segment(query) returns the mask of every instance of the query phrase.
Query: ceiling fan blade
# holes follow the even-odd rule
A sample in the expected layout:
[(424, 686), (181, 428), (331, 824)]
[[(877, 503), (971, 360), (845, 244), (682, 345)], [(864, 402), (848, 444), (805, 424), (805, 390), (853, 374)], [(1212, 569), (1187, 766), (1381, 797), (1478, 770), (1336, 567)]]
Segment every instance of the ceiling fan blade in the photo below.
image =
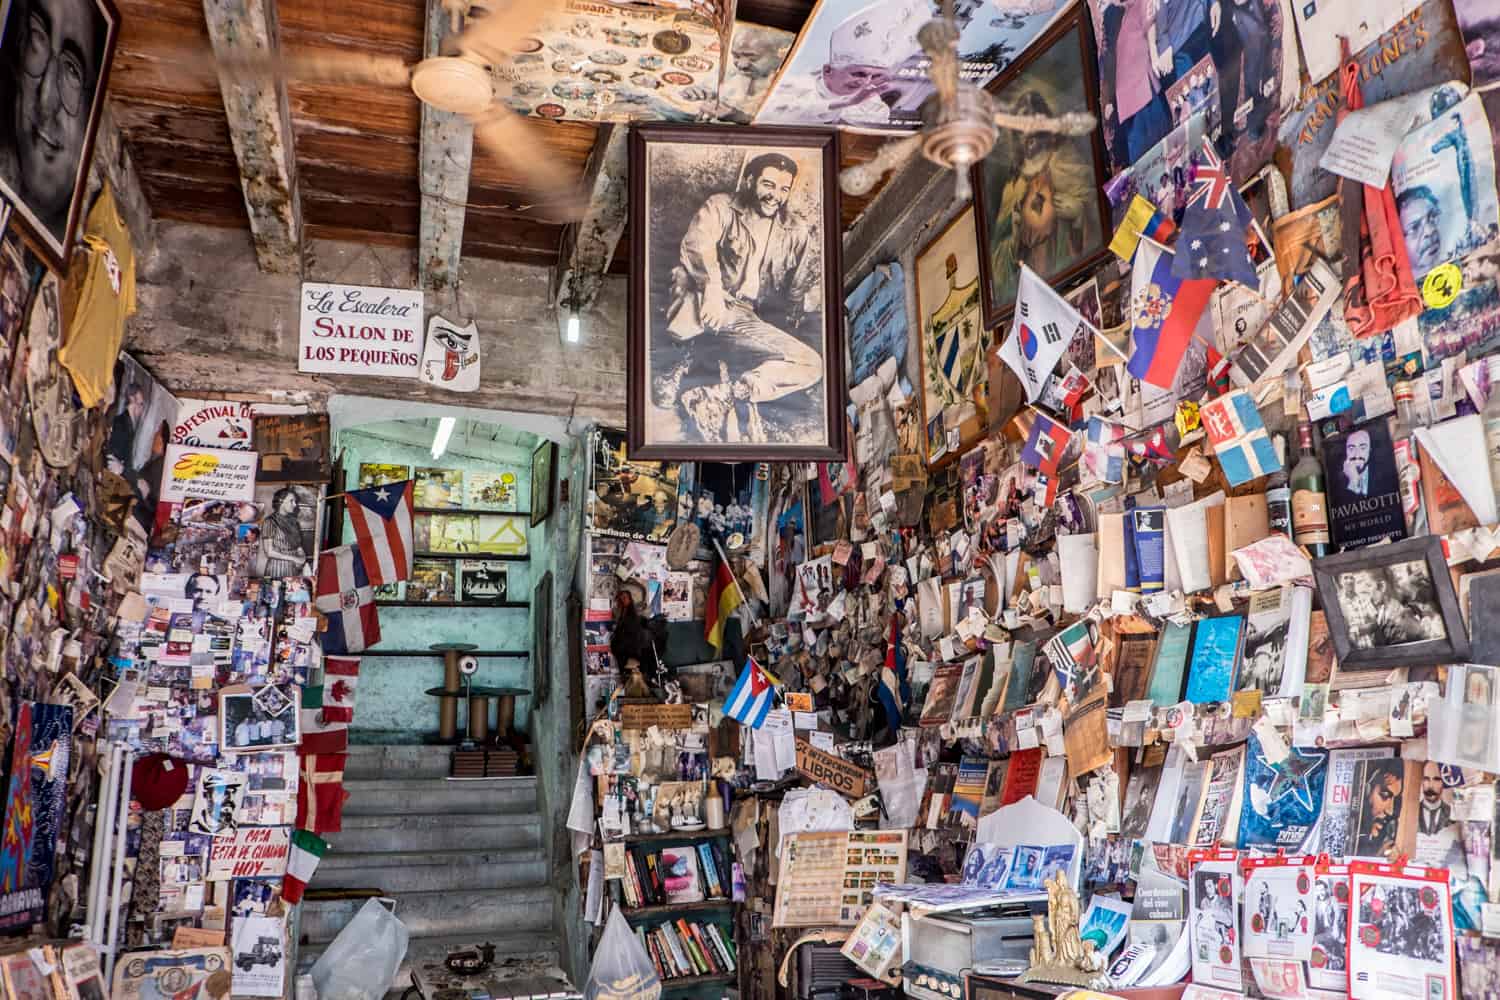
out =
[(285, 50), (275, 54), (246, 52), (216, 56), (212, 49), (195, 48), (176, 50), (171, 58), (174, 68), (200, 74), (206, 79), (226, 78), (249, 87), (269, 78), (305, 83), (321, 83), (404, 88), (410, 85), (411, 68), (401, 57), (327, 49), (293, 51)]
[[(515, 51), (517, 45), (522, 39), (535, 32), (545, 16), (557, 6), (556, 0), (511, 0), (502, 10), (491, 6), (492, 0), (486, 0), (472, 8), (464, 31), (451, 41), (458, 51), (481, 58), (491, 65), (503, 62)], [(472, 16), (475, 9), (484, 10), (484, 16)]]
[(1001, 111), (995, 113), (994, 120), (997, 126), (1009, 130), (1023, 133), (1044, 132), (1073, 136), (1087, 135), (1097, 127), (1097, 119), (1093, 114), (1086, 112), (1067, 112), (1054, 116), (1012, 113)]
[(888, 142), (882, 146), (871, 160), (845, 168), (839, 174), (840, 189), (846, 194), (853, 196), (867, 195), (886, 174), (906, 161), (919, 149), (923, 136), (919, 133), (904, 138)]
[(503, 104), (493, 102), (487, 110), (469, 118), (474, 127), (476, 141), (515, 173), (521, 188), (536, 197), (539, 214), (553, 222), (570, 222), (582, 218), (587, 209), (587, 200), (575, 182), (560, 177), (550, 160), (555, 156), (540, 132)]

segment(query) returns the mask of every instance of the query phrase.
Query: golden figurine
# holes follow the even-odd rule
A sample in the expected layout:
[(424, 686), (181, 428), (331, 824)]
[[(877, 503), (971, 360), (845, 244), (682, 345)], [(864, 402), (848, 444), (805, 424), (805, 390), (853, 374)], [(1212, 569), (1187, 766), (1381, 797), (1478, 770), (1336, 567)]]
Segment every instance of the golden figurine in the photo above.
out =
[(1107, 987), (1107, 977), (1102, 974), (1106, 958), (1096, 951), (1094, 943), (1081, 939), (1079, 923), (1080, 917), (1078, 896), (1062, 870), (1044, 881), (1048, 897), (1048, 913), (1045, 918), (1039, 914), (1033, 917), (1034, 943), (1030, 953), (1031, 966), (1020, 978), (1020, 982), (1041, 982), (1101, 989)]

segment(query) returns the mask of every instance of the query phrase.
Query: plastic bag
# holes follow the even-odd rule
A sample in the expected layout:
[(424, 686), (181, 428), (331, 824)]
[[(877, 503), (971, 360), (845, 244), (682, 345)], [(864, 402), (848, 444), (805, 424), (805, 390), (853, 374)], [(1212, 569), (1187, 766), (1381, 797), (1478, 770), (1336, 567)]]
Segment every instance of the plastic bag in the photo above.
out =
[(609, 920), (593, 957), (589, 978), (584, 991), (585, 1000), (656, 1000), (661, 994), (661, 981), (639, 939), (635, 936), (619, 908), (615, 908)]
[(407, 950), (409, 931), (394, 914), (395, 900), (387, 898), (370, 898), (361, 908), (317, 960), (311, 972), (319, 1000), (381, 1000), (391, 988)]

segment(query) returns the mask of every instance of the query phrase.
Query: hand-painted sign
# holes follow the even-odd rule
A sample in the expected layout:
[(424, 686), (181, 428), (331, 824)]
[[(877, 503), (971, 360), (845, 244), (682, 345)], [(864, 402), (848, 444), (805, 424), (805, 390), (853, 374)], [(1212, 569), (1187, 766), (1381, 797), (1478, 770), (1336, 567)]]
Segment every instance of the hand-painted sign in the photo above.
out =
[(423, 292), (413, 290), (304, 282), (301, 291), (298, 371), (303, 372), (405, 378), (418, 378), (423, 346)]

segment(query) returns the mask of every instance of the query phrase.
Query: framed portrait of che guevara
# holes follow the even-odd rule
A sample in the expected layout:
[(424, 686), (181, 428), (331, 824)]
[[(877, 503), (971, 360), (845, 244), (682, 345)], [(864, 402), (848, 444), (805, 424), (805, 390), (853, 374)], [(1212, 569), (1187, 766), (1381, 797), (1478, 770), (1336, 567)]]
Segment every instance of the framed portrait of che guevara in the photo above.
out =
[(120, 22), (114, 0), (5, 0), (0, 31), (0, 195), (14, 207), (14, 215), (28, 241), (53, 269), (62, 272), (82, 213), (87, 177)]
[(630, 220), (632, 268), (629, 287), (627, 416), (629, 457), (642, 460), (843, 460), (845, 399), (837, 132), (805, 128), (634, 125), (630, 140)]
[[(1093, 269), (1109, 256), (1110, 210), (1102, 188), (1105, 178), (1105, 152), (1102, 134), (1097, 126), (1081, 136), (1002, 129), (989, 154), (970, 167), (978, 227), (984, 328), (993, 330), (1009, 322), (1017, 294), (1021, 263), (1025, 264), (1056, 288)], [(1086, 6), (1079, 4), (1067, 13), (987, 87), (1001, 111), (1017, 115), (1054, 116), (1069, 112), (1087, 112), (1099, 117), (1093, 48)]]

